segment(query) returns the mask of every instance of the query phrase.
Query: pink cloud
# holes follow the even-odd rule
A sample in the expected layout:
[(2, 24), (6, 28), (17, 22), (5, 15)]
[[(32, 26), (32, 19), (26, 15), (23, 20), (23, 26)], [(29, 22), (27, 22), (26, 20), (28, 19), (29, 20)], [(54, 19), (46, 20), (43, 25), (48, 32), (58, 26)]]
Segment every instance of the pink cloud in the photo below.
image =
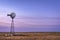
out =
[[(18, 18), (15, 18), (14, 20), (15, 22), (14, 23), (17, 28), (18, 26), (20, 27), (24, 26), (22, 27), (26, 27), (32, 25), (36, 26), (37, 25), (41, 25), (39, 26), (44, 25), (60, 25), (60, 18), (41, 18), (29, 17), (22, 17)], [(7, 17), (3, 17), (1, 18), (0, 16), (0, 25), (9, 26), (10, 26), (11, 20), (11, 19)]]

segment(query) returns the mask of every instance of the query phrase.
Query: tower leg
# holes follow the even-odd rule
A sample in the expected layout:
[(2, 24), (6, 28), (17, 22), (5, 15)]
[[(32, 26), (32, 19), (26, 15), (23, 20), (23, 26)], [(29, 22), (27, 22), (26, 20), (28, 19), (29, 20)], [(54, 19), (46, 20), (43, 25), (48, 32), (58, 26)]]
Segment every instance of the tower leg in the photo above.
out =
[(14, 34), (14, 23), (13, 18), (11, 24), (10, 35), (13, 36)]

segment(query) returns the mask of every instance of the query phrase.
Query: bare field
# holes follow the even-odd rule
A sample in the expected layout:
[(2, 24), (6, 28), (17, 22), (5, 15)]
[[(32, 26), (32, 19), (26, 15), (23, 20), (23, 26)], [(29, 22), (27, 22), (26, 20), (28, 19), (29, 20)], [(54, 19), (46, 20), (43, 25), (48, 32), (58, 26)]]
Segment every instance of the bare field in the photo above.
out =
[(6, 32), (0, 32), (0, 40), (60, 40), (60, 32), (16, 32), (14, 36), (8, 36), (6, 35), (10, 33)]

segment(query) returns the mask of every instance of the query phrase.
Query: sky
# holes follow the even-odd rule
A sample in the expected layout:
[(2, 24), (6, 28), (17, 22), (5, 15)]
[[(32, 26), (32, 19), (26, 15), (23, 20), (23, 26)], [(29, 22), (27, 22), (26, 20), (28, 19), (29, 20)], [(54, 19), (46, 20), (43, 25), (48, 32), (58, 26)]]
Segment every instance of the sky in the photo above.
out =
[(11, 24), (11, 18), (6, 15), (9, 14), (13, 12), (16, 13), (16, 18), (15, 16), (14, 22), (15, 26), (14, 24), (15, 28), (14, 26), (15, 32), (60, 32), (60, 0), (0, 0), (0, 32), (9, 32), (11, 27), (10, 28)]

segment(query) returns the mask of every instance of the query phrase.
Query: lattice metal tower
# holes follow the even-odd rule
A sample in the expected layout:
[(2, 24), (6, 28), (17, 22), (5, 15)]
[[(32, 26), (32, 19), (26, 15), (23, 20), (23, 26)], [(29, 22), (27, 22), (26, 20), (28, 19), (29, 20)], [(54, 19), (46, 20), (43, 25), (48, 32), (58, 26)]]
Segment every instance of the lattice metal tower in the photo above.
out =
[(13, 37), (14, 33), (14, 19), (16, 15), (15, 13), (10, 13), (12, 14), (7, 14), (7, 16), (10, 16), (12, 20), (11, 23), (10, 35), (12, 35)]

